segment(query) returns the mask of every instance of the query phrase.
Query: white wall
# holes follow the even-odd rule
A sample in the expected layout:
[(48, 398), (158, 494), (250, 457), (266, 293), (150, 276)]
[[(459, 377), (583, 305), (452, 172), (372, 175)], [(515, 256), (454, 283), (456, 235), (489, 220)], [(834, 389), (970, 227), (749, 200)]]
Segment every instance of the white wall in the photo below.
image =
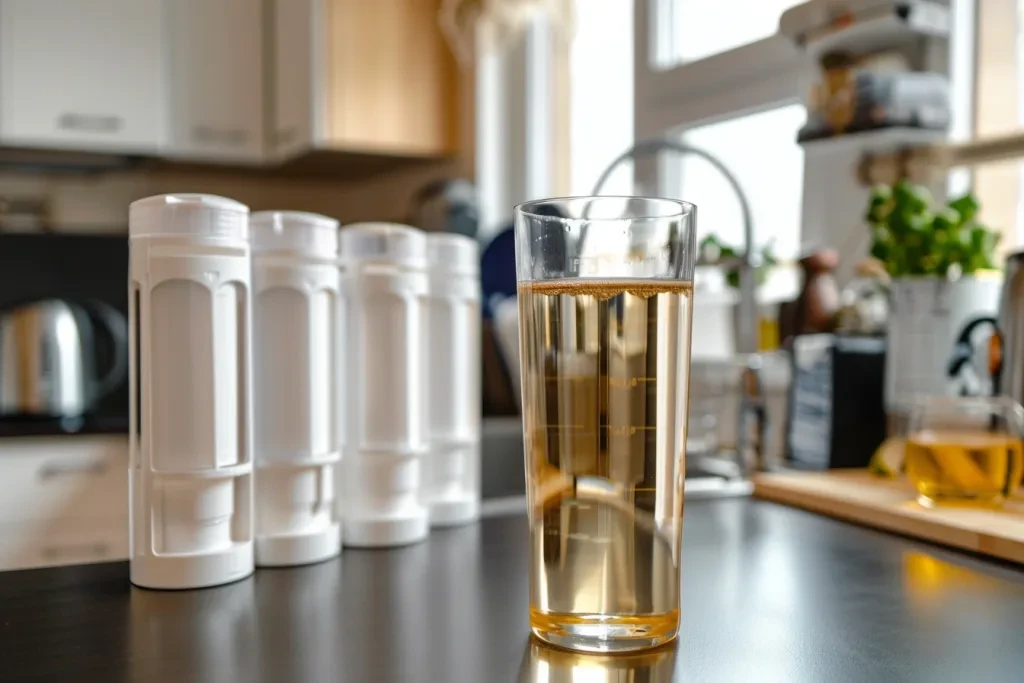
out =
[[(590, 195), (601, 173), (615, 157), (630, 147), (633, 142), (634, 114), (633, 91), (633, 0), (601, 0), (601, 11), (594, 11), (593, 0), (576, 0), (576, 31), (570, 54), (571, 95), (570, 100), (570, 186), (572, 195)], [(634, 194), (631, 173), (624, 171), (613, 176), (603, 190), (604, 194)]]

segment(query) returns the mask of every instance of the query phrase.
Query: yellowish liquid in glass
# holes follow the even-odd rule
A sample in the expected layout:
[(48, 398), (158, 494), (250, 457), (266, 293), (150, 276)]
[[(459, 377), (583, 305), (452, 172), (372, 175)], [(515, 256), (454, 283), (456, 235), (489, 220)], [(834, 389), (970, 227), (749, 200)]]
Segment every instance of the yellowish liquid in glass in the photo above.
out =
[(674, 638), (678, 629), (680, 577), (679, 571), (692, 293), (691, 284), (681, 282), (566, 280), (522, 284), (519, 291), (524, 380), (523, 385), (531, 533), (531, 627), (537, 636), (556, 645), (592, 651), (619, 651), (652, 647)]
[(999, 504), (1018, 487), (1024, 467), (1022, 440), (1013, 435), (966, 429), (938, 429), (921, 431), (909, 436), (906, 445), (905, 466), (908, 477), (917, 489), (922, 504), (951, 503), (986, 505)]

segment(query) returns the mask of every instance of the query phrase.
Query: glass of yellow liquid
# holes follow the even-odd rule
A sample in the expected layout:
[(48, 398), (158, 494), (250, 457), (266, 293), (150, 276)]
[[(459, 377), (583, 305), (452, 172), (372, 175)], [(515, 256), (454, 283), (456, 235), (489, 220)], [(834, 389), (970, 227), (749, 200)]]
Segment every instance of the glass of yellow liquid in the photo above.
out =
[(949, 504), (990, 507), (999, 505), (1018, 488), (1024, 468), (1024, 443), (1021, 438), (1024, 433), (1024, 409), (1010, 398), (954, 398), (937, 397), (924, 400), (911, 412), (905, 457), (906, 474), (918, 492), (918, 500), (923, 505)]
[(680, 201), (627, 197), (593, 197), (543, 200), (518, 206), (515, 219), (525, 451), (531, 544), (530, 613), (532, 631), (540, 640), (569, 649), (593, 652), (620, 652), (655, 647), (676, 637), (679, 621), (680, 560), (695, 242), (695, 206)]

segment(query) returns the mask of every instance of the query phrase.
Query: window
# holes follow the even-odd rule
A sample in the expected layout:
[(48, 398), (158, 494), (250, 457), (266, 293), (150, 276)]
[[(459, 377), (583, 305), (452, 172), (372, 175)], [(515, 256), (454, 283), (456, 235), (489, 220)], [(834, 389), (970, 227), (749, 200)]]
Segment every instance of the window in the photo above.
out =
[[(1017, 132), (1024, 128), (1024, 42), (1021, 37), (1021, 24), (1024, 17), (1024, 3), (1020, 0), (978, 0), (976, 7), (976, 70), (974, 76), (973, 137), (981, 138)], [(1012, 160), (977, 167), (973, 171), (973, 186), (982, 208), (981, 219), (1003, 233), (1002, 250), (1008, 252), (1024, 242), (1024, 209), (1022, 205), (1024, 176), (1021, 160)]]
[[(599, 12), (592, 0), (575, 0), (576, 26), (570, 56), (571, 103), (570, 108), (570, 186), (572, 195), (589, 195), (603, 170), (620, 154), (628, 149), (633, 141), (633, 0), (601, 0)], [(606, 194), (634, 194), (632, 178), (628, 170), (619, 169), (602, 190)]]
[[(714, 155), (733, 172), (746, 194), (752, 210), (756, 245), (759, 249), (771, 242), (776, 256), (790, 260), (796, 257), (800, 242), (800, 219), (803, 178), (803, 152), (796, 142), (796, 133), (805, 120), (804, 106), (797, 104), (789, 105), (690, 129), (683, 136), (686, 142)], [(698, 205), (698, 239), (713, 233), (726, 244), (742, 245), (743, 229), (740, 208), (733, 191), (723, 176), (704, 159), (688, 156), (681, 159), (679, 197)]]
[[(809, 64), (787, 40), (775, 34), (781, 13), (798, 0), (636, 0), (634, 32), (636, 68), (635, 138), (678, 137), (718, 158), (734, 174), (746, 194), (753, 213), (756, 249), (772, 241), (779, 257), (795, 258), (800, 244), (804, 157), (795, 137), (806, 116), (801, 97)], [(706, 160), (666, 152), (658, 163), (642, 165), (636, 172), (639, 185), (657, 188), (659, 194), (681, 197), (698, 205), (698, 227), (702, 237), (713, 231), (722, 241), (743, 248), (743, 233), (739, 204), (727, 181)]]
[(690, 0), (677, 1), (670, 5), (673, 15), (674, 32), (678, 37), (669, 59), (678, 64), (697, 60), (768, 37), (775, 34), (781, 12), (805, 0)]
[(1016, 132), (1024, 123), (1024, 110), (1021, 105), (1022, 93), (1022, 68), (1021, 59), (1024, 55), (1019, 35), (1021, 14), (1024, 3), (1019, 0), (983, 0), (977, 4), (977, 71), (975, 79), (974, 133), (979, 136), (985, 136)]

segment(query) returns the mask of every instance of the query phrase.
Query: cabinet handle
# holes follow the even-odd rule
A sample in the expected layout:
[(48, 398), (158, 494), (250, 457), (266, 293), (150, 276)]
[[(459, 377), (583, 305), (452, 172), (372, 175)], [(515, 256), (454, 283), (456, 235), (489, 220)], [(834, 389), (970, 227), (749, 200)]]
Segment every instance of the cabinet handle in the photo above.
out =
[(247, 142), (248, 136), (248, 132), (242, 129), (233, 128), (231, 129), (223, 129), (202, 125), (193, 127), (192, 133), (193, 139), (197, 142), (208, 144), (218, 144), (233, 147), (238, 147), (242, 146)]
[(59, 116), (57, 120), (57, 127), (64, 130), (72, 130), (97, 133), (114, 133), (122, 129), (124, 123), (122, 117), (114, 115), (94, 115), (71, 113), (66, 113)]
[(89, 555), (95, 557), (107, 557), (110, 553), (110, 547), (108, 543), (102, 542), (95, 542), (91, 543), (74, 544), (62, 546), (45, 546), (41, 549), (41, 553), (44, 558), (50, 560), (57, 559), (62, 556), (67, 556), (80, 557), (84, 555)]
[(83, 474), (99, 476), (105, 474), (108, 469), (108, 463), (105, 461), (96, 461), (89, 463), (77, 464), (55, 464), (47, 463), (42, 465), (39, 469), (37, 475), (40, 480), (46, 480), (65, 475)]

